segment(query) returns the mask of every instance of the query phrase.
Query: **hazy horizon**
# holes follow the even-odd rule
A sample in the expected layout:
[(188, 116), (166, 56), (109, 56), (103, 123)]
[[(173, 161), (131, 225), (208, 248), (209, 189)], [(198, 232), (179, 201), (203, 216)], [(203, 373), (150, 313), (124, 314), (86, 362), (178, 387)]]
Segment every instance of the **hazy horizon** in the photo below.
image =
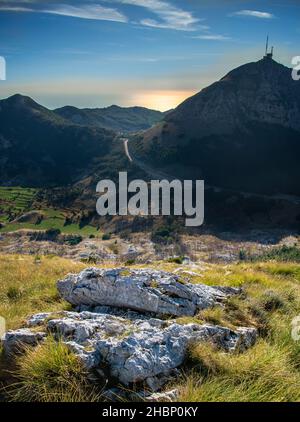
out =
[(299, 2), (291, 0), (284, 2), (266, 0), (263, 5), (258, 1), (216, 1), (176, 0), (172, 1), (158, 0), (122, 0), (80, 1), (37, 1), (33, 0), (9, 1), (0, 0), (0, 55), (5, 57), (7, 64), (7, 81), (0, 81), (0, 97), (4, 98), (18, 93), (29, 96), (50, 109), (70, 105), (82, 108), (107, 107), (114, 104), (124, 107), (139, 106), (165, 111), (175, 107), (184, 100), (222, 77), (232, 69), (242, 64), (260, 59), (264, 53), (266, 34), (270, 35), (270, 42), (275, 48), (275, 59), (291, 68), (291, 58), (299, 54), (300, 27), (297, 18), (300, 8)]

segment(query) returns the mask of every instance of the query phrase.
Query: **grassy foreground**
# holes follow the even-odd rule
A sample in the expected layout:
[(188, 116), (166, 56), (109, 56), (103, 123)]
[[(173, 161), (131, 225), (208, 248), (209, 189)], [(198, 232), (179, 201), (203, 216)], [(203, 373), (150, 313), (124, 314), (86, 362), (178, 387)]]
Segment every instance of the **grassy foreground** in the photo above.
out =
[[(300, 341), (292, 340), (292, 320), (300, 314), (300, 264), (291, 262), (255, 262), (226, 265), (209, 264), (200, 275), (187, 276), (192, 282), (243, 287), (245, 294), (228, 300), (225, 306), (203, 311), (194, 317), (177, 319), (181, 323), (192, 322), (222, 324), (233, 328), (237, 326), (256, 326), (260, 334), (260, 340), (253, 348), (242, 354), (226, 354), (207, 345), (198, 344), (190, 349), (181, 378), (170, 387), (180, 388), (180, 400), (189, 402), (194, 401), (300, 401)], [(40, 259), (30, 256), (0, 256), (0, 313), (7, 321), (8, 328), (15, 328), (21, 326), (27, 316), (36, 312), (68, 309), (69, 305), (58, 297), (56, 289), (56, 281), (70, 272), (79, 271), (87, 265), (55, 257), (44, 257)], [(83, 370), (73, 355), (68, 352), (62, 344), (55, 344), (51, 340), (19, 358), (15, 374), (17, 383), (11, 396), (13, 400), (60, 401), (91, 401), (100, 400), (100, 393), (86, 384)], [(178, 268), (178, 264), (159, 262), (151, 266), (170, 271)], [(2, 362), (2, 377), (4, 372)]]

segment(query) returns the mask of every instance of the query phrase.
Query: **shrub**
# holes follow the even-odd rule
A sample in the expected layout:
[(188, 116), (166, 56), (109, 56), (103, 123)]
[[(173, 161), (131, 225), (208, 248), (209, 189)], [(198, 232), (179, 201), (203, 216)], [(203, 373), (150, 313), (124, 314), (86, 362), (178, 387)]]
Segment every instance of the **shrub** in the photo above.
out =
[(267, 291), (263, 296), (261, 300), (262, 300), (263, 309), (266, 311), (271, 312), (280, 309), (284, 308), (285, 304), (285, 302), (281, 295), (273, 291)]
[(171, 243), (174, 239), (174, 234), (171, 228), (166, 226), (158, 228), (157, 229), (153, 231), (151, 238), (152, 241), (154, 242), (166, 244)]
[(30, 240), (37, 241), (53, 241), (53, 242), (57, 241), (58, 237), (61, 233), (61, 230), (57, 228), (51, 228), (44, 231), (42, 231), (32, 232), (30, 236)]
[(263, 253), (263, 254), (252, 257), (252, 260), (259, 261), (266, 261), (273, 260), (281, 262), (300, 262), (300, 248), (296, 246), (287, 246), (283, 246), (278, 248), (274, 248), (268, 251)]
[(184, 257), (173, 257), (167, 260), (169, 261), (167, 262), (171, 263), (175, 263), (181, 265), (183, 263)]
[(160, 228), (155, 231), (154, 236), (161, 237), (169, 237), (170, 235), (170, 229), (168, 228)]
[(46, 229), (46, 234), (47, 238), (52, 239), (57, 239), (57, 237), (61, 234), (61, 230), (57, 228), (51, 228), (47, 230)]
[(16, 301), (22, 297), (22, 291), (19, 287), (11, 286), (10, 286), (7, 291), (6, 295), (8, 299), (12, 301)]
[(75, 246), (82, 242), (83, 239), (82, 236), (78, 235), (73, 235), (75, 236), (70, 236), (66, 239), (66, 243), (67, 243), (71, 246)]
[(130, 266), (135, 264), (135, 260), (134, 259), (130, 259), (125, 262), (125, 266)]
[(119, 253), (119, 249), (118, 245), (114, 242), (112, 244), (111, 242), (108, 246), (108, 247), (111, 251), (113, 254), (118, 255)]
[(104, 241), (112, 239), (111, 238), (111, 234), (107, 233), (105, 233), (104, 235), (103, 233), (102, 240)]

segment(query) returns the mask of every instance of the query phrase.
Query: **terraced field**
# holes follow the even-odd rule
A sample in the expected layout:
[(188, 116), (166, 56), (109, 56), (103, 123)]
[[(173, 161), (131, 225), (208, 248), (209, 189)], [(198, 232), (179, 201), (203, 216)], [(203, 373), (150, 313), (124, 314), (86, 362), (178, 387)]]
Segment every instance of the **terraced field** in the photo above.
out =
[(0, 221), (7, 221), (9, 213), (17, 214), (24, 211), (28, 210), (34, 199), (38, 191), (32, 188), (12, 187), (0, 187)]
[(4, 223), (2, 228), (0, 226), (0, 233), (10, 232), (22, 229), (35, 230), (59, 229), (64, 234), (79, 234), (83, 236), (98, 235), (99, 233), (96, 227), (88, 225), (80, 226), (82, 225), (74, 223), (70, 224), (66, 224), (66, 219), (67, 213), (63, 210), (57, 210), (48, 208), (37, 210), (41, 217), (38, 223), (34, 222), (29, 218), (25, 221), (16, 221), (16, 218), (29, 211), (35, 211), (32, 205), (36, 197), (38, 190), (32, 188), (10, 187), (0, 187), (0, 223)]

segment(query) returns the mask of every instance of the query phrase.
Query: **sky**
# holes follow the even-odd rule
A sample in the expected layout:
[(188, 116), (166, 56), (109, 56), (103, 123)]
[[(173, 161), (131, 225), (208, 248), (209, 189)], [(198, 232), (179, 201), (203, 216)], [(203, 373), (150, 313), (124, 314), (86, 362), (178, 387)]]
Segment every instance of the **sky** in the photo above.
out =
[(0, 81), (0, 99), (18, 93), (29, 95), (40, 103), (50, 108), (72, 105), (79, 107), (103, 107), (115, 104), (122, 106), (138, 105), (164, 111), (173, 108), (185, 99), (222, 77), (232, 69), (245, 63), (258, 60), (263, 57), (267, 33), (275, 50), (275, 59), (291, 68), (291, 57), (300, 55), (300, 0), (294, 0), (98, 0), (48, 0), (44, 1), (26, 0), (0, 0), (0, 55), (6, 60), (6, 81)]

